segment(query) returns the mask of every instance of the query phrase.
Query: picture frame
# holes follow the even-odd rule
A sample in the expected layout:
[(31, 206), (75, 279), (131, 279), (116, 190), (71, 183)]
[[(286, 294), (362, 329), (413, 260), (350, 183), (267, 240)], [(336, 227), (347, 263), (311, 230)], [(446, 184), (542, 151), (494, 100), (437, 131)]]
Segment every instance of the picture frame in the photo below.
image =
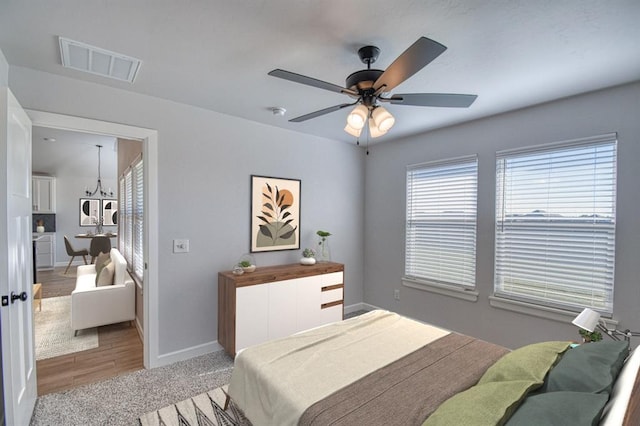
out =
[(101, 212), (102, 210), (103, 224), (105, 226), (116, 226), (118, 222), (117, 219), (118, 205), (118, 201), (114, 199), (103, 199), (101, 201), (102, 207)]
[(251, 197), (250, 252), (263, 252), (285, 250), (295, 250), (300, 248), (300, 218), (301, 196), (301, 180), (297, 179), (281, 178), (256, 175), (251, 175)]
[(79, 226), (83, 227), (92, 226), (96, 226), (98, 219), (99, 221), (101, 210), (100, 199), (80, 198), (79, 213)]

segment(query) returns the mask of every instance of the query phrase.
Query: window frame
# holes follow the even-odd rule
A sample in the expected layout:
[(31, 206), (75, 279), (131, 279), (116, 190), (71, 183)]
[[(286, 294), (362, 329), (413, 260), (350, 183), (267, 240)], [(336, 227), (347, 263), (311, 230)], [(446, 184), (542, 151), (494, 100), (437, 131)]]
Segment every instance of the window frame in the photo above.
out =
[[(477, 203), (478, 195), (478, 169), (479, 165), (478, 156), (474, 154), (466, 156), (411, 165), (407, 166), (405, 177), (405, 225), (404, 248), (404, 268), (402, 282), (404, 286), (410, 287), (471, 301), (477, 301), (478, 295), (476, 289), (478, 209)], [(467, 239), (471, 236), (471, 244), (466, 244), (472, 248), (465, 257), (467, 266), (471, 259), (471, 266), (464, 269), (464, 277), (458, 281), (447, 275), (446, 271), (439, 271), (430, 276), (416, 273), (419, 266), (409, 266), (417, 261), (415, 254), (419, 254), (420, 247), (410, 246), (411, 240), (419, 237), (414, 225), (415, 206), (412, 199), (427, 196), (435, 197), (439, 206), (446, 207), (450, 205), (451, 200), (443, 200), (451, 196), (443, 197), (437, 189), (429, 193), (425, 191), (419, 193), (411, 186), (417, 184), (415, 172), (427, 172), (426, 180), (421, 183), (425, 184), (429, 178), (434, 179), (437, 174), (442, 173), (448, 178), (469, 179), (473, 175), (472, 188), (468, 188), (469, 181), (462, 185), (454, 184), (449, 188), (454, 189), (465, 188), (460, 198), (456, 199), (453, 205), (460, 208), (469, 208), (469, 204), (473, 204), (473, 213), (460, 215), (452, 218), (461, 224), (450, 227), (459, 229), (450, 233), (442, 234), (446, 240), (450, 238), (458, 238), (462, 235)], [(439, 217), (438, 221), (451, 223), (452, 217), (445, 218)], [(438, 268), (447, 269), (446, 265), (437, 265)], [(427, 237), (434, 235), (427, 230)], [(472, 223), (467, 221), (472, 217)], [(428, 266), (423, 262), (422, 267)], [(427, 176), (430, 172), (434, 176)], [(451, 166), (447, 172), (447, 166)], [(446, 245), (446, 241), (441, 244)]]
[[(526, 307), (530, 310), (538, 310), (556, 315), (579, 312), (585, 307), (590, 307), (609, 317), (613, 314), (613, 298), (615, 278), (615, 247), (616, 219), (618, 142), (616, 133), (595, 136), (496, 152), (495, 212), (494, 245), (494, 285), (493, 294), (490, 298), (491, 305), (502, 308), (511, 309), (505, 306), (510, 304), (519, 309)], [(603, 234), (606, 230), (606, 243), (601, 246), (609, 248), (613, 253), (609, 256), (597, 256), (598, 259), (611, 257), (606, 268), (611, 280), (595, 289), (606, 292), (610, 290), (601, 307), (593, 304), (593, 296), (590, 304), (578, 303), (571, 303), (569, 297), (564, 297), (567, 301), (562, 301), (560, 297), (550, 300), (545, 300), (540, 295), (528, 297), (505, 290), (502, 280), (504, 276), (500, 269), (506, 269), (498, 263), (503, 261), (503, 256), (509, 248), (507, 244), (503, 244), (506, 232), (504, 228), (505, 224), (506, 210), (504, 197), (506, 182), (501, 177), (500, 173), (504, 171), (504, 162), (508, 160), (523, 159), (528, 156), (567, 152), (573, 148), (577, 150), (590, 148), (598, 146), (608, 146), (612, 151), (610, 163), (611, 167), (606, 169), (611, 181), (611, 192), (607, 194), (611, 201), (607, 205), (611, 210), (611, 216), (608, 227), (602, 225), (608, 221), (601, 219), (593, 220), (593, 224), (590, 228), (591, 240), (595, 240), (595, 233), (598, 227)], [(585, 227), (588, 222), (586, 218), (582, 224), (568, 216), (564, 218), (554, 219), (550, 213), (547, 220), (542, 220), (534, 226), (531, 219), (529, 225), (521, 224), (520, 227), (532, 227), (539, 226), (541, 232), (531, 235), (538, 236), (547, 235), (547, 247), (554, 247), (552, 241), (561, 228), (575, 222), (576, 229)], [(577, 250), (566, 250), (567, 253), (577, 253), (586, 252), (585, 247), (587, 243), (582, 243)], [(568, 171), (565, 181), (576, 177), (576, 171), (571, 172), (566, 168), (562, 168)], [(518, 225), (514, 225), (518, 219), (512, 219), (511, 232), (516, 232)], [(563, 287), (555, 283), (544, 284), (551, 289)], [(571, 167), (578, 168), (580, 163), (576, 160), (572, 160)], [(601, 165), (596, 163), (598, 155), (593, 153), (594, 165)], [(566, 209), (573, 208), (577, 211), (578, 207), (574, 205), (567, 205)], [(547, 262), (556, 265), (559, 261), (555, 260)], [(572, 257), (564, 263), (575, 261)], [(584, 285), (579, 289), (584, 290), (589, 286)], [(599, 176), (594, 170), (594, 179)], [(527, 194), (525, 190), (517, 195)], [(565, 284), (565, 289), (570, 287), (570, 284)], [(549, 268), (546, 264), (541, 269)], [(546, 293), (554, 293), (549, 289)], [(551, 183), (546, 186), (551, 189)], [(553, 173), (558, 173), (556, 168)], [(532, 258), (536, 256), (534, 252)], [(546, 221), (547, 225), (543, 226)]]

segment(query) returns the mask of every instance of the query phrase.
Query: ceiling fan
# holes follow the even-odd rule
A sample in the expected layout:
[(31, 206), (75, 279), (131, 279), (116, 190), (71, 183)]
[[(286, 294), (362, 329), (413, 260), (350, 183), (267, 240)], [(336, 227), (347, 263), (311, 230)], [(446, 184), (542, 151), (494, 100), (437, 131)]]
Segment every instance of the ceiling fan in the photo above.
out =
[(364, 46), (358, 50), (359, 59), (367, 65), (367, 69), (357, 71), (348, 76), (344, 87), (281, 69), (271, 70), (268, 75), (350, 96), (355, 102), (336, 105), (291, 119), (290, 122), (301, 122), (352, 106), (357, 105), (347, 118), (346, 132), (354, 136), (359, 137), (365, 124), (369, 123), (369, 133), (371, 137), (377, 137), (386, 133), (395, 124), (395, 118), (379, 103), (387, 103), (401, 105), (439, 107), (450, 107), (465, 108), (470, 106), (478, 95), (458, 94), (425, 93), (395, 94), (387, 97), (389, 92), (431, 62), (447, 49), (444, 45), (425, 37), (421, 37), (401, 54), (386, 70), (371, 69), (371, 65), (377, 60), (381, 49), (375, 46)]

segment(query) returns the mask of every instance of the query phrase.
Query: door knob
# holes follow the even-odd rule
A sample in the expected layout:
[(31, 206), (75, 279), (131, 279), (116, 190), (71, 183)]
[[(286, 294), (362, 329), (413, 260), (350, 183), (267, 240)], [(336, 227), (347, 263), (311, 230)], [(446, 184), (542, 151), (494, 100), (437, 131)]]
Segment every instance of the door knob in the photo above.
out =
[(27, 293), (24, 290), (23, 292), (19, 294), (15, 294), (14, 292), (11, 292), (11, 302), (12, 304), (16, 301), (14, 300), (26, 301), (28, 297)]

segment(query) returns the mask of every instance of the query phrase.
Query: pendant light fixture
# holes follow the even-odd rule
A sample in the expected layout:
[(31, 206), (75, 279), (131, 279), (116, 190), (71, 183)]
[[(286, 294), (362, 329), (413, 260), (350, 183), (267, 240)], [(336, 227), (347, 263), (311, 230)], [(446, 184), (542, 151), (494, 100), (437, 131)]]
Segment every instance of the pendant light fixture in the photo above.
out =
[(94, 190), (90, 191), (86, 186), (85, 191), (86, 196), (91, 197), (99, 193), (103, 197), (112, 197), (114, 196), (113, 192), (110, 187), (108, 191), (103, 189), (101, 179), (101, 159), (100, 154), (102, 145), (95, 145), (98, 149), (98, 173), (97, 184)]

